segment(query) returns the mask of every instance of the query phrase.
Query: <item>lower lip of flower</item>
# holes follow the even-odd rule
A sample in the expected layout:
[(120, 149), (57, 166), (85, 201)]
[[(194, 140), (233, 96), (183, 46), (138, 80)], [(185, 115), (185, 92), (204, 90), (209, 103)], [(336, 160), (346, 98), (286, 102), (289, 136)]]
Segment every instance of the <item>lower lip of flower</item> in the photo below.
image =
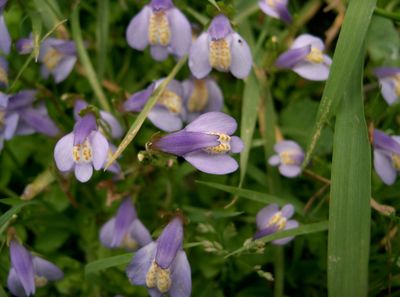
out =
[(138, 247), (138, 243), (128, 234), (127, 233), (124, 237), (121, 245), (123, 245), (121, 246), (130, 250), (136, 250)]
[(161, 11), (157, 12), (153, 12), (150, 18), (149, 24), (148, 35), (149, 43), (152, 45), (156, 45), (167, 46), (170, 42), (171, 33), (169, 24), (168, 19), (164, 11)]
[(157, 265), (158, 264), (154, 261), (153, 261), (150, 268), (147, 273), (146, 278), (146, 286), (149, 288), (157, 288), (161, 293), (165, 293), (170, 289), (171, 285), (171, 276), (170, 269), (164, 269)]
[(294, 153), (290, 151), (284, 151), (279, 154), (280, 159), (282, 164), (287, 165), (293, 165), (297, 163), (294, 156)]
[(229, 68), (231, 63), (231, 55), (229, 46), (228, 42), (224, 39), (219, 39), (221, 40), (215, 40), (210, 42), (209, 61), (211, 66), (218, 70), (223, 71), (228, 71)]
[(216, 146), (212, 147), (205, 148), (204, 150), (209, 153), (212, 154), (223, 154), (229, 152), (231, 149), (230, 140), (231, 142), (231, 137), (228, 135), (221, 133), (211, 132), (207, 134), (219, 136), (218, 137), (218, 141), (220, 144)]
[(162, 105), (167, 108), (170, 112), (175, 113), (180, 113), (182, 110), (182, 99), (180, 96), (173, 92), (167, 89), (163, 93), (159, 99), (158, 103)]
[(88, 140), (85, 140), (85, 142), (81, 144), (78, 144), (74, 146), (73, 147), (72, 153), (74, 162), (77, 163), (90, 163), (92, 160), (93, 155), (91, 146)]
[(34, 276), (35, 286), (39, 288), (42, 287), (44, 287), (48, 282), (47, 278), (43, 277), (45, 276), (40, 276), (36, 275)]
[(205, 80), (196, 80), (195, 82), (194, 80), (194, 85), (192, 93), (188, 101), (188, 110), (191, 112), (199, 112), (204, 110), (207, 105), (208, 101), (208, 91), (207, 84)]
[(313, 47), (312, 46), (311, 51), (306, 57), (306, 59), (310, 62), (317, 64), (324, 62), (322, 61), (324, 60), (322, 51), (317, 48)]

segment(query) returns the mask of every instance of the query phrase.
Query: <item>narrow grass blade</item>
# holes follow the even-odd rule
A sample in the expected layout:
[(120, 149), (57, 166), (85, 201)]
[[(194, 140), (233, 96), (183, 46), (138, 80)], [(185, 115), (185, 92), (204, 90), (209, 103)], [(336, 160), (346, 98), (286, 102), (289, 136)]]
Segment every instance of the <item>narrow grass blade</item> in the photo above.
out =
[(297, 212), (301, 214), (303, 209), (303, 204), (297, 200), (291, 199), (285, 199), (272, 195), (258, 192), (246, 189), (237, 188), (237, 187), (228, 186), (216, 183), (208, 182), (196, 181), (197, 183), (213, 188), (224, 191), (231, 194), (251, 200), (265, 204), (276, 203), (282, 206), (288, 203), (292, 203), (294, 206)]
[(330, 71), (330, 75), (325, 87), (319, 109), (315, 126), (311, 138), (307, 153), (303, 164), (306, 166), (309, 162), (312, 154), (321, 135), (322, 130), (325, 125), (335, 113), (343, 96), (343, 93), (349, 81), (352, 74), (351, 70), (356, 67), (357, 57), (361, 55), (364, 41), (374, 9), (376, 4), (376, 0), (351, 0), (349, 4), (342, 27), (338, 40), (333, 59)]
[(363, 53), (355, 59), (355, 67), (351, 74), (341, 105), (336, 117), (331, 184), (331, 195), (329, 215), (328, 260), (328, 284), (329, 296), (368, 296), (368, 270), (371, 212), (370, 204), (371, 190), (371, 154), (366, 123), (364, 117), (362, 85)]
[(130, 143), (134, 138), (140, 129), (150, 111), (155, 105), (169, 83), (176, 75), (185, 64), (187, 60), (187, 56), (186, 56), (180, 60), (173, 69), (167, 77), (158, 87), (153, 93), (140, 113), (119, 145), (117, 149), (108, 162), (105, 167), (106, 169), (117, 159)]
[(245, 84), (242, 107), (242, 114), (240, 135), (244, 143), (244, 148), (240, 156), (240, 185), (242, 185), (246, 174), (248, 160), (254, 131), (257, 119), (257, 114), (259, 106), (260, 95), (258, 82), (253, 72), (246, 80)]
[(97, 24), (96, 37), (97, 59), (97, 72), (100, 80), (102, 80), (104, 76), (106, 65), (108, 49), (109, 39), (109, 0), (97, 0)]
[(44, 24), (47, 29), (50, 30), (59, 22), (59, 18), (58, 17), (53, 10), (48, 4), (45, 0), (33, 0), (37, 9), (37, 10), (41, 15)]
[(109, 268), (117, 266), (126, 265), (131, 261), (134, 254), (132, 253), (127, 253), (125, 254), (111, 257), (97, 260), (90, 263), (85, 266), (85, 274), (86, 276)]
[(12, 217), (16, 214), (24, 207), (38, 202), (30, 201), (26, 201), (28, 202), (21, 202), (16, 204), (6, 212), (2, 215), (0, 217), (0, 235), (2, 234), (7, 226), (8, 222), (12, 219)]
[(81, 62), (85, 70), (87, 77), (92, 88), (102, 109), (108, 112), (112, 112), (108, 101), (103, 91), (98, 79), (91, 62), (87, 52), (83, 41), (79, 18), (79, 5), (77, 5), (73, 12), (71, 17), (72, 35), (74, 40), (76, 44), (78, 54)]
[[(259, 239), (257, 241), (265, 243), (268, 243), (275, 240), (280, 239), (287, 237), (303, 235), (315, 233), (325, 231), (328, 229), (328, 221), (322, 221), (324, 222), (313, 223), (311, 224), (301, 225), (297, 228), (278, 232), (272, 234)], [(244, 252), (249, 249), (249, 246), (243, 246), (224, 257), (227, 258), (238, 254)], [(253, 243), (257, 243), (254, 240)], [(337, 295), (340, 296), (342, 295)]]

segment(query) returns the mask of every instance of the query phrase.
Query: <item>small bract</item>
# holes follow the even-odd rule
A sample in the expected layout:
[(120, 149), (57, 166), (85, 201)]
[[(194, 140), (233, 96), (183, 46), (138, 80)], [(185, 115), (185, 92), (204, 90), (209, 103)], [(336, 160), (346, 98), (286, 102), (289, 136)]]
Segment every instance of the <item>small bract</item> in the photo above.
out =
[(136, 252), (132, 261), (126, 270), (128, 277), (132, 284), (145, 286), (149, 289), (149, 294), (153, 297), (161, 297), (167, 294), (172, 297), (189, 297), (191, 294), (192, 281), (191, 283), (191, 269), (185, 252), (183, 249), (183, 228), (181, 218), (174, 218), (164, 229), (157, 241), (150, 243)]
[(398, 101), (400, 94), (400, 68), (392, 67), (382, 67), (374, 69), (375, 76), (379, 79), (379, 83), (381, 87), (381, 92), (383, 97), (388, 104), (391, 105)]
[(276, 154), (270, 157), (268, 162), (272, 166), (278, 166), (279, 170), (282, 175), (290, 178), (298, 176), (301, 172), (301, 165), (304, 159), (304, 151), (296, 142), (288, 140), (283, 140), (274, 145), (274, 149)]
[(323, 81), (327, 79), (329, 75), (332, 59), (327, 55), (323, 53), (325, 46), (321, 39), (308, 34), (303, 34), (296, 38), (289, 50), (280, 55), (275, 63), (278, 68), (292, 69), (292, 70), (305, 79), (317, 81)]
[(199, 79), (206, 77), (214, 67), (219, 71), (226, 72), (230, 71), (235, 77), (242, 79), (246, 78), (250, 73), (252, 66), (252, 57), (250, 49), (246, 41), (237, 33), (232, 28), (229, 19), (222, 14), (215, 17), (212, 21), (207, 32), (203, 32), (192, 45), (189, 58), (189, 66), (193, 75)]
[(126, 33), (126, 38), (130, 46), (135, 49), (143, 51), (149, 44), (151, 47), (151, 54), (154, 59), (158, 61), (162, 61), (166, 59), (170, 53), (180, 58), (188, 53), (192, 42), (192, 34), (191, 27), (189, 22), (179, 9), (174, 6), (172, 0), (151, 0), (150, 4), (145, 6), (131, 21), (128, 26)]
[(239, 137), (231, 135), (236, 131), (237, 125), (236, 120), (230, 116), (220, 112), (209, 112), (200, 116), (188, 125), (182, 130), (157, 139), (151, 144), (151, 148), (157, 150), (183, 157), (187, 161), (199, 170), (207, 173), (220, 175), (235, 172), (238, 168), (238, 164), (236, 160), (229, 155), (229, 153), (240, 153), (243, 148), (243, 142)]
[[(279, 231), (287, 230), (297, 228), (300, 224), (295, 220), (288, 220), (293, 216), (294, 212), (294, 208), (292, 204), (287, 204), (280, 210), (278, 204), (272, 204), (263, 208), (258, 212), (256, 217), (257, 231), (254, 236), (254, 239), (258, 239), (265, 236), (272, 234)], [(282, 245), (286, 244), (291, 241), (295, 237), (289, 237), (276, 240), (272, 241), (273, 244), (278, 245)]]
[(50, 281), (54, 281), (62, 279), (64, 276), (63, 272), (54, 264), (37, 256), (33, 256), (20, 244), (15, 240), (11, 240), (10, 245), (10, 253), (11, 267), (8, 276), (7, 285), (12, 294), (18, 297), (24, 297), (33, 295), (36, 291), (36, 289), (45, 286)]

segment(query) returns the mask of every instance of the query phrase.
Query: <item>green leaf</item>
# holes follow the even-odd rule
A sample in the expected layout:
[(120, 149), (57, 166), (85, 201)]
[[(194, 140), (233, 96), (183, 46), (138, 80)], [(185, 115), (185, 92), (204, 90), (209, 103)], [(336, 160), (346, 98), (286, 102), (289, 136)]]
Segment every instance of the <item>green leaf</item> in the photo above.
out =
[[(256, 240), (264, 243), (268, 243), (275, 240), (293, 236), (296, 236), (310, 234), (325, 231), (328, 229), (328, 221), (322, 221), (324, 222), (313, 223), (311, 224), (301, 225), (297, 228), (278, 232), (272, 234), (261, 238)], [(225, 258), (232, 257), (230, 256), (236, 255), (245, 251), (249, 248), (244, 246), (227, 255)], [(344, 295), (336, 295), (339, 296), (346, 296)], [(356, 296), (355, 294), (351, 296)]]
[(243, 97), (242, 109), (241, 130), (240, 134), (242, 139), (244, 143), (244, 148), (240, 156), (240, 185), (242, 185), (244, 178), (246, 174), (247, 166), (254, 131), (257, 119), (257, 113), (259, 108), (260, 94), (259, 89), (259, 85), (254, 73), (252, 72), (246, 80), (245, 85)]
[(349, 3), (338, 40), (330, 70), (330, 74), (325, 86), (318, 113), (317, 118), (304, 162), (304, 166), (308, 164), (312, 154), (321, 135), (322, 130), (325, 125), (336, 112), (348, 83), (352, 74), (351, 70), (358, 66), (355, 57), (359, 57), (362, 53), (363, 46), (371, 18), (376, 4), (376, 0), (351, 0)]
[(104, 74), (106, 66), (109, 41), (109, 0), (97, 0), (97, 28), (96, 33), (97, 39), (96, 37), (97, 60), (97, 72), (100, 79), (103, 79)]
[(73, 12), (71, 17), (72, 35), (74, 40), (76, 44), (78, 55), (83, 66), (90, 84), (102, 109), (108, 112), (111, 112), (111, 108), (104, 92), (99, 82), (98, 78), (91, 62), (83, 41), (82, 36), (79, 17), (79, 5), (77, 5)]
[(167, 86), (185, 64), (187, 60), (187, 55), (180, 60), (172, 70), (168, 76), (162, 82), (152, 94), (140, 113), (119, 145), (117, 149), (113, 155), (109, 158), (108, 162), (105, 167), (106, 170), (121, 154), (131, 142), (133, 140), (143, 124), (147, 116), (151, 110), (158, 101), (160, 97), (163, 93)]
[(13, 216), (17, 214), (22, 208), (28, 205), (34, 204), (38, 203), (34, 201), (25, 201), (18, 203), (14, 204), (14, 206), (2, 215), (1, 214), (0, 221), (0, 235), (3, 233), (7, 226), (9, 221), (11, 220)]
[(351, 74), (340, 108), (337, 114), (334, 139), (329, 218), (328, 253), (328, 284), (329, 296), (368, 296), (368, 272), (371, 214), (370, 202), (371, 194), (371, 154), (366, 122), (364, 117), (363, 94), (363, 73), (364, 55), (360, 54), (355, 60), (356, 66)]
[(99, 271), (114, 267), (123, 265), (127, 265), (132, 259), (134, 253), (127, 253), (125, 254), (111, 257), (97, 260), (90, 263), (85, 266), (85, 276), (95, 273), (99, 272)]
[(268, 194), (240, 188), (209, 182), (196, 181), (197, 183), (213, 188), (224, 191), (231, 194), (248, 199), (254, 201), (266, 204), (276, 203), (282, 206), (288, 203), (292, 203), (294, 206), (297, 212), (301, 214), (303, 211), (303, 204), (296, 200), (288, 198), (286, 199), (281, 198)]

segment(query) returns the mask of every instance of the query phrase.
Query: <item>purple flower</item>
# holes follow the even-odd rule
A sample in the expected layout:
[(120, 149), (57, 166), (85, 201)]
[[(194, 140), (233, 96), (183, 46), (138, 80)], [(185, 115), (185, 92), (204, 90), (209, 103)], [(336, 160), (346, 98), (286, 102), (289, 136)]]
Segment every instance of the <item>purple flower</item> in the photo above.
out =
[(172, 0), (151, 0), (150, 4), (145, 6), (129, 23), (126, 33), (126, 38), (130, 46), (135, 49), (142, 51), (150, 44), (152, 57), (158, 61), (162, 61), (166, 59), (170, 53), (178, 57), (182, 57), (188, 53), (192, 42), (192, 34), (190, 24), (182, 12), (173, 5)]
[[(272, 204), (263, 208), (258, 212), (256, 217), (257, 231), (254, 236), (254, 239), (258, 239), (265, 236), (272, 234), (279, 231), (293, 229), (298, 227), (299, 223), (295, 220), (288, 220), (293, 216), (294, 212), (294, 208), (292, 204), (287, 204), (280, 210), (278, 204)], [(282, 239), (272, 241), (272, 243), (278, 245), (282, 245), (286, 244), (295, 237), (287, 237)]]
[(325, 47), (321, 39), (308, 34), (303, 34), (296, 38), (289, 50), (279, 56), (276, 62), (276, 66), (279, 68), (287, 68), (292, 70), (302, 77), (310, 80), (321, 81), (325, 80), (329, 77), (330, 66), (332, 62), (331, 58), (327, 55), (323, 54)]
[(87, 114), (76, 122), (72, 133), (70, 133), (61, 138), (57, 143), (54, 150), (54, 156), (56, 164), (59, 170), (63, 172), (68, 172), (74, 170), (76, 178), (81, 182), (85, 182), (89, 180), (93, 172), (93, 166), (95, 170), (100, 170), (104, 165), (108, 157), (109, 145), (107, 140), (98, 130), (95, 117), (91, 114)]
[(103, 225), (100, 232), (100, 239), (103, 245), (109, 248), (113, 248), (122, 247), (128, 250), (135, 250), (148, 244), (152, 241), (151, 235), (147, 229), (138, 218), (134, 207), (130, 198), (126, 198), (121, 204), (119, 208), (116, 216), (112, 218)]
[(29, 54), (33, 51), (34, 46), (33, 37), (32, 33), (31, 32), (28, 38), (23, 38), (19, 39), (16, 43), (16, 48), (18, 53), (22, 55)]
[(1, 151), (4, 145), (4, 140), (10, 140), (14, 135), (18, 125), (19, 116), (15, 113), (11, 113), (11, 114), (7, 112), (7, 108), (9, 101), (9, 96), (1, 92), (0, 93), (0, 151)]
[(73, 68), (77, 61), (77, 55), (75, 43), (73, 41), (57, 39), (53, 38), (47, 38), (42, 44), (40, 49), (39, 60), (42, 64), (41, 69), (41, 73), (43, 78), (47, 79), (51, 74), (54, 78), (56, 83), (59, 83), (66, 79), (71, 72)]
[(292, 18), (290, 13), (287, 8), (288, 0), (259, 0), (259, 6), (262, 11), (266, 14), (274, 18), (282, 19), (285, 23), (289, 23), (288, 24), (292, 22)]
[(400, 96), (400, 68), (392, 67), (382, 67), (374, 69), (374, 73), (379, 80), (382, 95), (387, 103), (390, 105), (394, 104), (398, 100)]
[(194, 78), (190, 78), (182, 82), (183, 91), (184, 97), (184, 103), (186, 111), (186, 121), (191, 122), (199, 116), (204, 113), (214, 111), (221, 111), (223, 104), (223, 96), (222, 92), (216, 82), (211, 78), (207, 78), (199, 80)]
[[(157, 127), (162, 130), (168, 132), (176, 131), (182, 128), (182, 122), (185, 115), (185, 110), (183, 106), (183, 92), (181, 83), (173, 79), (168, 85), (164, 92), (161, 95), (157, 103), (148, 115), (148, 119)], [(160, 79), (151, 85), (146, 89), (133, 94), (123, 105), (123, 109), (126, 111), (136, 112), (140, 112), (149, 99), (153, 92), (164, 79)]]
[(55, 281), (63, 278), (63, 272), (54, 264), (37, 256), (33, 256), (21, 245), (15, 240), (10, 241), (10, 251), (11, 267), (8, 276), (7, 285), (12, 294), (18, 297), (23, 297), (33, 295), (36, 291), (36, 287), (43, 287), (50, 281)]
[(290, 178), (298, 176), (301, 172), (301, 165), (304, 159), (304, 152), (300, 146), (296, 142), (292, 141), (283, 140), (274, 145), (274, 149), (277, 154), (270, 157), (268, 162), (272, 166), (279, 166), (279, 170), (282, 175)]
[[(101, 120), (103, 121), (104, 126), (107, 130), (107, 133), (112, 137), (116, 139), (120, 138), (123, 134), (123, 130), (120, 124), (116, 118), (111, 114), (105, 111), (101, 110), (99, 112)], [(79, 120), (81, 117), (79, 116), (79, 112), (87, 107), (88, 105), (86, 102), (81, 99), (79, 99), (75, 102), (74, 107), (74, 116), (75, 120)]]
[(400, 170), (400, 136), (390, 136), (379, 130), (375, 129), (373, 135), (374, 143), (373, 141), (374, 149), (374, 167), (378, 175), (385, 184), (390, 185), (394, 184), (398, 173)]
[(230, 136), (236, 131), (237, 125), (235, 119), (221, 112), (210, 112), (202, 115), (188, 125), (182, 130), (168, 135), (154, 141), (151, 147), (157, 150), (183, 157), (187, 161), (199, 170), (211, 174), (226, 174), (234, 172), (238, 169), (238, 164), (236, 160), (229, 155), (229, 153), (238, 153), (242, 151), (243, 147), (243, 142), (238, 136)]
[(208, 75), (212, 68), (225, 72), (230, 71), (235, 77), (243, 79), (249, 75), (252, 67), (252, 57), (250, 49), (246, 41), (237, 33), (233, 30), (227, 17), (221, 14), (215, 17), (212, 21), (207, 32), (203, 32), (193, 44), (190, 51), (189, 62), (189, 66), (193, 75), (198, 79), (202, 79)]
[(146, 286), (149, 290), (149, 294), (153, 297), (161, 297), (167, 294), (172, 297), (189, 297), (191, 294), (191, 269), (185, 252), (182, 247), (183, 241), (183, 226), (180, 218), (175, 218), (166, 226), (157, 241), (150, 243), (136, 252), (132, 261), (126, 270), (128, 277), (132, 284)]
[(4, 8), (7, 2), (7, 0), (1, 0), (0, 3), (0, 52), (4, 52), (7, 56), (10, 52), (11, 46), (11, 39), (7, 26), (6, 26), (4, 18), (3, 13)]
[(7, 60), (0, 56), (0, 88), (4, 88), (8, 86), (8, 64)]

